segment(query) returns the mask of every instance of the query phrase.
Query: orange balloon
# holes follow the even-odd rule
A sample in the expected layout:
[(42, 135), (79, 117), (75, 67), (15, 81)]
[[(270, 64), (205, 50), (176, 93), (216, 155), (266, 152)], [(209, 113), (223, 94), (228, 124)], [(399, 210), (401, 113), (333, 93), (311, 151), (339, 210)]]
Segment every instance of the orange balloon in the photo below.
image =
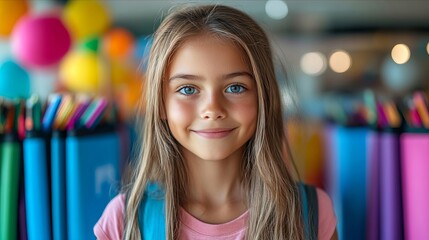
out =
[(0, 36), (9, 36), (11, 33), (17, 21), (28, 12), (29, 8), (28, 2), (25, 0), (0, 0), (0, 14), (1, 18), (0, 25)]
[(132, 80), (128, 82), (125, 86), (117, 91), (116, 95), (116, 99), (119, 105), (119, 111), (122, 119), (129, 120), (136, 116), (136, 113), (142, 113), (138, 111), (140, 110), (143, 112), (145, 111), (145, 104), (141, 105), (141, 109), (138, 109), (139, 105), (139, 101), (144, 100), (143, 92), (145, 79), (140, 76), (135, 76)]
[(121, 59), (125, 58), (131, 53), (134, 46), (134, 41), (135, 41), (134, 37), (130, 32), (125, 29), (121, 28), (117, 28), (108, 32), (104, 40), (104, 48), (105, 52), (110, 58), (115, 59)]

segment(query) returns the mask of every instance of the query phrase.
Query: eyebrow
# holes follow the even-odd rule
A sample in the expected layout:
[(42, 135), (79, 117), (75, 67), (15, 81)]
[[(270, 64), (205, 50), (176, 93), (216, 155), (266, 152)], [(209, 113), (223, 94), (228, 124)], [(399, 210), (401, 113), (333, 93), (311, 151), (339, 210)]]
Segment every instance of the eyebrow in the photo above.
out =
[[(178, 79), (195, 80), (202, 79), (203, 77), (196, 75), (179, 73), (174, 75), (168, 80), (171, 81)], [(253, 79), (254, 78), (252, 74), (246, 71), (238, 71), (240, 72), (235, 72), (227, 74), (221, 77), (221, 79), (225, 79), (224, 80), (233, 78), (241, 76), (248, 76)]]

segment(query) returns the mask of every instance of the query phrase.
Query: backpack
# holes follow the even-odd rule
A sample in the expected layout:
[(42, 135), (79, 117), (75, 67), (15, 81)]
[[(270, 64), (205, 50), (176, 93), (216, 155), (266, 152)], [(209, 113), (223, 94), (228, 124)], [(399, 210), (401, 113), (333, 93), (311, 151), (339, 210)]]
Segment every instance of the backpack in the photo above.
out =
[[(141, 232), (141, 239), (143, 240), (166, 239), (165, 230), (165, 215), (160, 213), (165, 213), (164, 202), (164, 195), (165, 193), (162, 187), (156, 183), (152, 183), (147, 186), (142, 202), (140, 206), (138, 215), (139, 221), (139, 225)], [(305, 231), (306, 240), (317, 240), (318, 232), (318, 204), (316, 188), (312, 186), (301, 183), (298, 183), (299, 190), (302, 198), (302, 209)]]

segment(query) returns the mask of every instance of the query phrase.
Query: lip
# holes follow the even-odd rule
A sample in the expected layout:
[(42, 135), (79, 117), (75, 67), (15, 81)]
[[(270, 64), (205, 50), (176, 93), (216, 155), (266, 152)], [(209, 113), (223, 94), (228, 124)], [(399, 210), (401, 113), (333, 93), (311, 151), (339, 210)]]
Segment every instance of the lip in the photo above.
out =
[(222, 138), (227, 136), (236, 128), (216, 128), (212, 129), (194, 130), (191, 131), (202, 137), (212, 139), (218, 138)]

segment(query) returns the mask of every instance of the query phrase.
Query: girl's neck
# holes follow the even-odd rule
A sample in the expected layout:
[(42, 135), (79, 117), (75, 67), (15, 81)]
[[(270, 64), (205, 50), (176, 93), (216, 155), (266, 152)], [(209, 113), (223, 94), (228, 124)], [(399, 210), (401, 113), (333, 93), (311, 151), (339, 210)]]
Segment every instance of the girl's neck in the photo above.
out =
[(189, 152), (184, 151), (185, 162), (186, 162), (189, 181), (188, 194), (188, 200), (195, 201), (209, 202), (213, 204), (219, 203), (234, 199), (241, 193), (241, 172), (242, 152), (241, 149), (226, 159), (218, 160), (206, 160), (198, 158), (197, 156)]
[[(231, 220), (240, 215), (246, 210), (244, 193), (241, 182), (241, 178), (242, 150), (238, 151), (226, 159), (211, 161), (201, 159), (189, 152), (184, 151), (184, 155), (188, 173), (189, 183), (187, 190), (187, 197), (183, 206), (188, 212), (201, 220), (212, 223), (219, 223)], [(229, 212), (228, 215), (224, 213)]]

